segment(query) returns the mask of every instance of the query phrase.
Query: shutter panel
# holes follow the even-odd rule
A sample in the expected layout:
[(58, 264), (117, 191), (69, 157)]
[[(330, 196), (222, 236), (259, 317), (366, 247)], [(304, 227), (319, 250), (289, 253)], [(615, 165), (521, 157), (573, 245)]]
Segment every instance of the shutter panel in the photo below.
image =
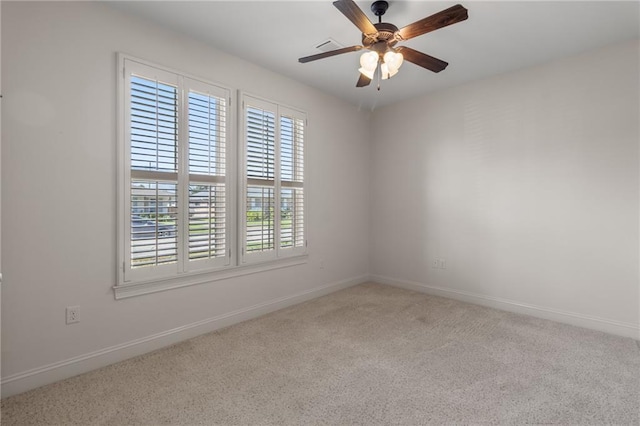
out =
[[(170, 265), (175, 270), (178, 256), (177, 199), (178, 159), (178, 92), (176, 84), (167, 83), (158, 78), (149, 78), (130, 73), (129, 82), (128, 125), (130, 169), (129, 213), (128, 232), (130, 245), (128, 250), (130, 272), (138, 271), (145, 277), (149, 268), (160, 269)], [(171, 76), (166, 80), (172, 80)]]
[(247, 178), (259, 179), (272, 182), (274, 178), (275, 156), (275, 113), (263, 110), (253, 107), (247, 107), (247, 145), (246, 149), (247, 161)]
[(176, 196), (177, 184), (157, 181), (132, 180), (131, 191), (131, 269), (174, 263), (177, 261), (177, 242), (176, 211), (177, 201)]
[(258, 186), (248, 186), (247, 191), (247, 202), (245, 251), (248, 253), (269, 251), (274, 249), (275, 244), (274, 199), (274, 189), (270, 187)]
[(285, 111), (280, 118), (280, 134), (281, 190), (280, 205), (281, 209), (280, 240), (280, 248), (286, 252), (297, 248), (304, 252), (305, 246), (304, 193), (304, 128), (305, 120), (293, 112)]
[(184, 82), (188, 87), (188, 126), (189, 148), (188, 158), (189, 184), (188, 240), (186, 249), (190, 263), (189, 269), (197, 269), (202, 267), (218, 265), (228, 265), (230, 260), (229, 246), (228, 201), (228, 180), (226, 175), (227, 161), (227, 91), (196, 81), (188, 80)]
[(265, 106), (246, 105), (245, 126), (246, 131), (245, 140), (246, 174), (245, 207), (245, 229), (244, 242), (245, 254), (266, 254), (262, 258), (275, 256), (276, 230), (275, 168), (276, 164), (276, 118), (275, 108), (271, 109), (269, 104)]
[(207, 185), (198, 184), (189, 186), (189, 230), (188, 251), (190, 260), (209, 259), (227, 256), (226, 229), (226, 189), (224, 185)]
[(132, 75), (130, 91), (130, 108), (131, 170), (149, 170), (173, 172), (177, 172), (177, 88), (170, 85)]
[(189, 95), (189, 173), (202, 176), (225, 176), (226, 168), (226, 99), (190, 90)]

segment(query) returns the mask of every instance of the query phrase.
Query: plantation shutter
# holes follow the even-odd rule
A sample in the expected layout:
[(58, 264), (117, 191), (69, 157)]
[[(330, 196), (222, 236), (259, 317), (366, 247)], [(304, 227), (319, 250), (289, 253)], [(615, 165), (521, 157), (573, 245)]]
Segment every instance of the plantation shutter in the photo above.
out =
[(128, 151), (129, 172), (126, 183), (130, 189), (127, 203), (125, 231), (127, 244), (125, 251), (128, 261), (125, 269), (125, 280), (163, 275), (177, 272), (178, 252), (177, 204), (178, 188), (178, 118), (179, 104), (177, 76), (139, 64), (130, 63), (126, 68), (125, 87), (128, 101), (125, 105), (125, 128)]
[(280, 247), (282, 251), (299, 252), (304, 252), (306, 244), (304, 208), (304, 144), (305, 118), (303, 114), (295, 111), (280, 108), (280, 206), (281, 210), (280, 219)]
[(275, 105), (256, 99), (246, 99), (245, 104), (245, 173), (246, 177), (245, 194), (244, 240), (243, 244), (244, 258), (264, 259), (275, 258), (276, 230), (276, 121), (277, 110)]
[(223, 89), (193, 80), (185, 79), (185, 90), (187, 94), (188, 136), (189, 145), (188, 156), (188, 206), (187, 235), (185, 251), (189, 260), (187, 269), (192, 270), (213, 266), (228, 265), (230, 261), (230, 222), (228, 205), (229, 191), (229, 184), (227, 176), (227, 113), (229, 93)]
[(284, 108), (263, 100), (245, 96), (243, 104), (244, 118), (243, 164), (244, 174), (244, 199), (242, 204), (244, 225), (242, 238), (243, 262), (265, 261), (270, 259), (304, 253), (306, 249), (304, 207), (304, 130), (306, 119), (302, 113)]
[(122, 262), (122, 283), (147, 282), (162, 278), (173, 278), (185, 273), (216, 269), (231, 265), (231, 231), (233, 227), (229, 199), (230, 183), (228, 176), (228, 113), (230, 98), (230, 90), (125, 58), (123, 62), (123, 130), (121, 187), (124, 195), (118, 198), (124, 207), (120, 226), (122, 238), (119, 242), (119, 258)]

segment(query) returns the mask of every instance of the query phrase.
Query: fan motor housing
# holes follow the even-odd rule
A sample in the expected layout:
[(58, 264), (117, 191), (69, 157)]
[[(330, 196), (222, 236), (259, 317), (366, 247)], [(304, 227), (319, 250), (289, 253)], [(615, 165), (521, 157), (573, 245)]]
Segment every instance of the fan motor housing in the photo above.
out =
[(378, 32), (378, 33), (372, 36), (364, 34), (362, 36), (362, 43), (365, 48), (369, 48), (375, 44), (379, 42), (385, 42), (387, 46), (392, 46), (396, 44), (398, 40), (395, 35), (398, 29), (395, 25), (388, 23), (376, 23), (372, 25), (374, 25)]

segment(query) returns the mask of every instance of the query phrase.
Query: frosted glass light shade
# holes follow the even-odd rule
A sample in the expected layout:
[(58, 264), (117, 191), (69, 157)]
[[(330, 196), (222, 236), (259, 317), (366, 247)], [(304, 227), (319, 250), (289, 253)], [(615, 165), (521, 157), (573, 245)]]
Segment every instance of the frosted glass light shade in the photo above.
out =
[(377, 66), (378, 61), (379, 57), (378, 53), (371, 51), (369, 51), (362, 54), (360, 58), (360, 64), (363, 69), (374, 71)]
[(389, 77), (390, 77), (396, 74), (403, 62), (403, 54), (391, 51), (385, 53), (383, 58), (384, 62), (387, 66), (389, 73)]
[(398, 69), (392, 69), (385, 63), (384, 62), (381, 66), (381, 79), (384, 80), (389, 78), (392, 77), (398, 73)]
[(365, 69), (364, 67), (360, 67), (358, 71), (362, 74), (372, 80), (374, 76), (375, 68), (371, 69), (373, 70)]
[(378, 53), (373, 51), (369, 51), (361, 54), (360, 60), (361, 68), (359, 68), (359, 72), (364, 75), (369, 79), (373, 79), (376, 68), (378, 63), (379, 57)]
[(383, 61), (384, 61), (381, 65), (381, 79), (385, 80), (397, 74), (399, 68), (402, 64), (403, 60), (402, 54), (391, 51), (387, 51), (383, 57)]
[(388, 66), (386, 62), (381, 64), (381, 79), (384, 80), (388, 79), (390, 76), (390, 74)]

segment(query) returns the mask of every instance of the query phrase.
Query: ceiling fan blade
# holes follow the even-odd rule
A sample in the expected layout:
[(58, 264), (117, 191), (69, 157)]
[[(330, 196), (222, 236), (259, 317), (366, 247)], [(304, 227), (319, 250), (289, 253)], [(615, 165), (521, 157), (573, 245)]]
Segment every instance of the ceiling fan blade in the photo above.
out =
[(405, 46), (396, 47), (396, 51), (402, 53), (404, 59), (417, 65), (437, 73), (445, 69), (449, 64), (446, 62), (413, 49)]
[(397, 33), (404, 41), (415, 37), (447, 26), (459, 22), (466, 20), (468, 17), (468, 10), (459, 4), (408, 25), (400, 29)]
[(364, 47), (360, 45), (356, 45), (358, 46), (353, 46), (325, 52), (318, 54), (300, 58), (297, 60), (301, 63), (306, 63), (312, 61), (350, 52), (357, 51)]
[(373, 81), (361, 73), (357, 82), (356, 87), (363, 87), (367, 86)]
[(333, 5), (342, 13), (354, 24), (358, 27), (363, 34), (377, 34), (377, 30), (373, 24), (369, 19), (353, 0), (338, 0), (333, 2)]

